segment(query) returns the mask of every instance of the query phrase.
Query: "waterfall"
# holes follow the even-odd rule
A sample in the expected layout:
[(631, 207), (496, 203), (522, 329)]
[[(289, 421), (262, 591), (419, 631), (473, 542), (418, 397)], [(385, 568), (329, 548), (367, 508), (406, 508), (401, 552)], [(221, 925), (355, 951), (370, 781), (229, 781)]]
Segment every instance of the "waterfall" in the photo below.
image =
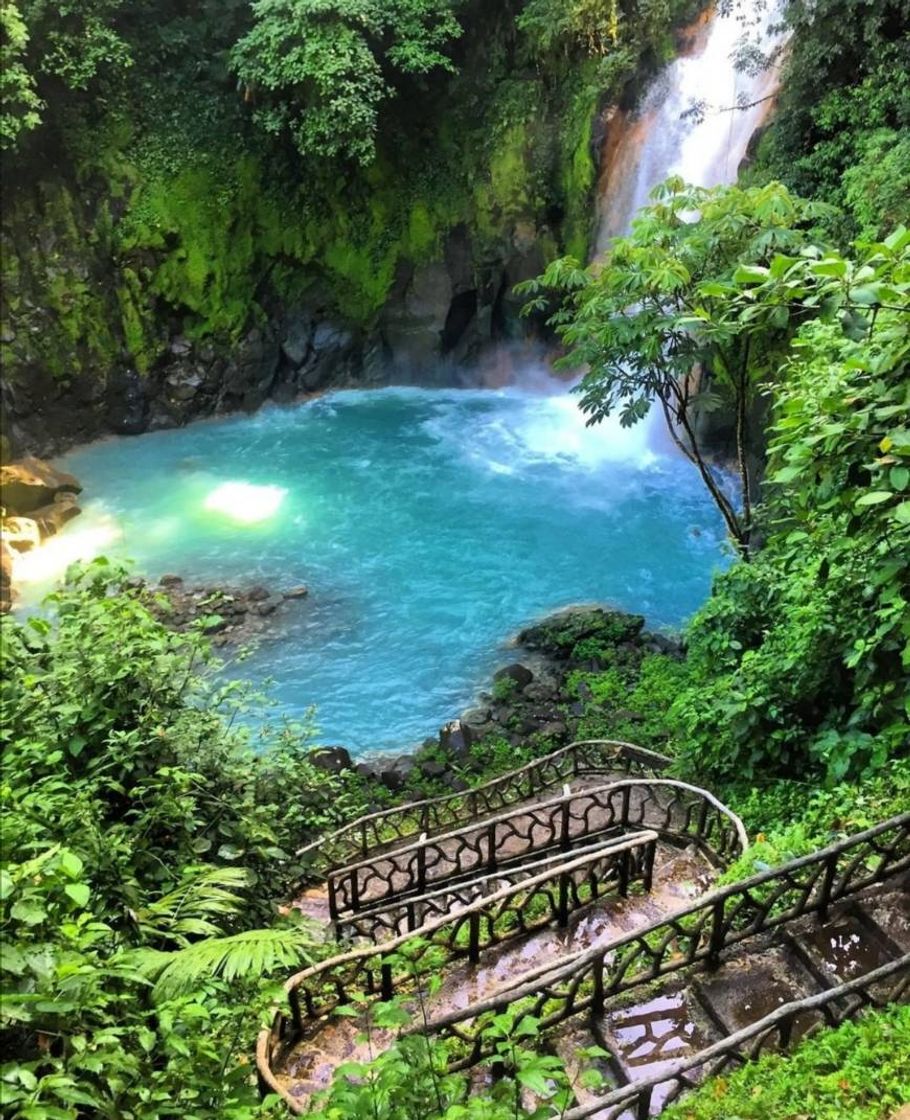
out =
[[(744, 35), (764, 54), (772, 52), (781, 43), (781, 33), (775, 29), (775, 5), (764, 0), (750, 0), (742, 5), (745, 21), (709, 10), (684, 33), (684, 47), (680, 55), (655, 78), (636, 111), (613, 110), (607, 124), (598, 206), (598, 231), (594, 253), (601, 255), (614, 237), (627, 233), (636, 211), (647, 204), (651, 189), (670, 175), (678, 174), (690, 183), (707, 187), (734, 182), (751, 137), (767, 115), (779, 76), (776, 64), (756, 71), (736, 68), (735, 60)], [(701, 107), (700, 115), (686, 116), (695, 104)]]
[[(648, 203), (653, 188), (674, 173), (703, 188), (734, 182), (752, 136), (768, 114), (778, 82), (782, 32), (775, 25), (779, 20), (773, 0), (743, 0), (736, 19), (710, 8), (682, 33), (683, 47), (678, 57), (656, 76), (635, 112), (612, 109), (607, 122), (597, 206), (597, 233), (593, 259), (601, 258), (614, 238), (628, 232), (636, 212)], [(636, 426), (640, 430), (639, 461), (645, 448), (672, 454), (677, 452), (658, 410), (653, 408), (646, 419)], [(737, 68), (736, 60), (745, 42), (776, 61), (759, 68)], [(604, 420), (605, 437), (612, 442), (621, 431), (617, 415)]]

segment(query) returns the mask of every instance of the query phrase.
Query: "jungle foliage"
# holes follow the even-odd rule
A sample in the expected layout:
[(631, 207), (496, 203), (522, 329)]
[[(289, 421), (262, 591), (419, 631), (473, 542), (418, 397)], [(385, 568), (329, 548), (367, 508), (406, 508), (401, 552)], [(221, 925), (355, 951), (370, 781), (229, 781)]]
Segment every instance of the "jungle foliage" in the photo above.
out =
[(210, 676), (211, 658), (202, 636), (172, 633), (129, 593), (123, 572), (98, 560), (50, 598), (47, 617), (2, 621), (2, 784), (0, 788), (0, 1046), (0, 1111), (23, 1120), (73, 1120), (77, 1117), (247, 1117), (260, 1112), (259, 1096), (246, 1064), (251, 1031), (272, 990), (267, 977), (279, 978), (318, 950), (308, 926), (276, 911), (298, 872), (292, 852), (302, 836), (364, 807), (358, 787), (312, 767), (301, 729), (263, 724), (255, 740), (243, 720), (256, 701), (235, 686), (222, 687)]
[[(881, 242), (859, 243), (851, 254), (839, 254), (809, 223), (830, 216), (830, 208), (795, 199), (781, 184), (701, 190), (670, 179), (634, 222), (632, 234), (615, 242), (604, 262), (584, 268), (573, 259), (554, 262), (542, 278), (522, 286), (533, 298), (529, 310), (546, 310), (554, 292), (562, 299), (551, 320), (569, 350), (563, 364), (588, 368), (578, 390), (592, 424), (618, 410), (623, 425), (638, 423), (656, 399), (680, 448), (696, 464), (740, 554), (688, 629), (687, 682), (670, 707), (669, 722), (691, 767), (720, 777), (816, 773), (833, 780), (876, 770), (892, 754), (907, 750), (910, 721), (910, 286), (910, 232), (902, 226)], [(698, 411), (720, 403), (735, 419), (738, 490), (731, 498), (699, 431)], [(748, 428), (762, 393), (772, 398), (764, 504), (754, 511), (747, 448), (757, 437)], [(693, 385), (693, 370), (702, 371), (702, 392)], [(751, 547), (756, 529), (762, 548)]]
[[(687, 631), (687, 659), (608, 663), (573, 680), (591, 735), (614, 731), (678, 752), (677, 767), (725, 791), (760, 841), (734, 875), (799, 854), (907, 805), (910, 710), (910, 237), (905, 229), (910, 173), (907, 0), (790, 0), (784, 12), (794, 31), (780, 106), (742, 186), (711, 192), (671, 181), (601, 270), (584, 270), (588, 196), (594, 181), (591, 122), (600, 95), (618, 96), (632, 73), (672, 50), (670, 27), (692, 7), (672, 0), (397, 1), (349, 0), (136, 0), (5, 0), (0, 7), (0, 140), (25, 178), (52, 153), (69, 176), (64, 184), (42, 180), (41, 202), (54, 245), (45, 293), (57, 332), (20, 331), (72, 365), (106, 369), (125, 352), (141, 373), (159, 356), (162, 321), (175, 316), (190, 336), (237, 335), (264, 310), (264, 278), (284, 295), (312, 285), (317, 260), (332, 300), (358, 322), (378, 313), (402, 260), (429, 260), (452, 225), (468, 221), (487, 251), (520, 216), (562, 212), (571, 259), (552, 266), (536, 294), (565, 299), (556, 321), (575, 359), (591, 364), (581, 401), (594, 421), (616, 410), (633, 423), (656, 394), (724, 515), (740, 551)], [(309, 928), (279, 910), (297, 875), (293, 851), (308, 835), (361, 812), (369, 796), (354, 780), (315, 771), (306, 755), (306, 729), (269, 725), (254, 697), (218, 681), (202, 638), (171, 634), (130, 595), (124, 574), (99, 562), (53, 596), (45, 617), (2, 622), (3, 777), (0, 786), (0, 1046), (0, 1111), (21, 1120), (230, 1118), (265, 1116), (248, 1063), (259, 1015), (288, 971), (324, 951)], [(869, 1117), (910, 1097), (893, 1059), (906, 1049), (906, 1015), (887, 1013), (810, 1042), (790, 1060), (770, 1059), (678, 1106), (680, 1118), (802, 1114), (810, 1089), (819, 1115)], [(537, 1115), (558, 1114), (567, 1099), (560, 1069), (539, 1055), (534, 1025), (520, 1038), (507, 1020), (493, 1025), (512, 1073), (490, 1095), (464, 1100), (468, 1080), (443, 1073), (444, 1052), (409, 1035), (370, 1066), (350, 1065), (319, 1105), (325, 1118), (488, 1120), (522, 1115), (522, 1089), (546, 1096)], [(722, 405), (740, 424), (735, 498), (702, 446), (696, 416)], [(754, 469), (742, 448), (755, 405), (770, 407), (767, 479), (759, 501)], [(28, 226), (10, 264), (13, 303), (28, 309), (36, 252)], [(85, 277), (86, 245), (103, 245), (119, 271), (107, 304)], [(536, 111), (544, 94), (561, 125), (555, 138)], [(376, 1028), (404, 1028), (403, 1009), (391, 1005)], [(101, 183), (104, 201), (90, 221), (82, 204)], [(609, 709), (634, 709), (635, 722), (607, 722)], [(514, 766), (515, 752), (503, 740), (497, 767)], [(700, 387), (683, 377), (696, 364), (710, 375)]]

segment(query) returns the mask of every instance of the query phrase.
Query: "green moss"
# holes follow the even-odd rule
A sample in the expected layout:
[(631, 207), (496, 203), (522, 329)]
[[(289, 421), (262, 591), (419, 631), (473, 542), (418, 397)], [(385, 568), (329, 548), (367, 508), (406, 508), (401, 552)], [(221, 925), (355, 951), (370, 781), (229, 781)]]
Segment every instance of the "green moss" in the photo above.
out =
[(533, 211), (528, 160), (530, 145), (528, 124), (518, 123), (504, 130), (493, 148), (490, 156), (487, 176), (473, 190), (474, 227), (483, 242), (496, 242), (515, 221)]
[(583, 85), (573, 100), (565, 121), (560, 162), (563, 169), (561, 187), (565, 203), (564, 240), (565, 252), (579, 260), (587, 260), (592, 232), (592, 195), (596, 181), (597, 169), (595, 164), (592, 132), (596, 115), (597, 103), (596, 87)]
[(153, 320), (144, 302), (142, 284), (136, 272), (130, 268), (124, 268), (122, 272), (122, 283), (116, 287), (116, 291), (121, 317), (121, 325), (126, 348), (137, 371), (141, 374), (147, 374), (153, 359), (158, 355), (154, 340), (154, 325)]

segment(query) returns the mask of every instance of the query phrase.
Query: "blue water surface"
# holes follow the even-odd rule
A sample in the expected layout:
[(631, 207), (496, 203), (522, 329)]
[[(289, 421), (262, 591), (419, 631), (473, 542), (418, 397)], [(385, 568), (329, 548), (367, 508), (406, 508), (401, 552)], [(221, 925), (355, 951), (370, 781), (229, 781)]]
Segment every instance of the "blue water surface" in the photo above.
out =
[[(284, 607), (257, 652), (236, 671), (254, 679), (272, 678), (280, 708), (296, 716), (315, 704), (320, 742), (345, 744), (358, 753), (406, 749), (467, 707), (497, 665), (510, 658), (505, 644), (518, 628), (544, 613), (571, 603), (598, 601), (641, 612), (653, 628), (678, 626), (707, 596), (712, 572), (723, 563), (722, 525), (693, 468), (665, 450), (653, 450), (646, 425), (628, 432), (612, 424), (587, 430), (570, 395), (518, 391), (387, 389), (336, 393), (305, 404), (94, 444), (68, 455), (63, 465), (84, 483), (86, 517), (73, 525), (113, 524), (120, 535), (107, 554), (131, 557), (147, 576), (176, 572), (191, 581), (261, 584), (275, 590), (307, 583), (310, 598)], [(211, 509), (211, 497), (229, 482), (279, 489), (241, 493), (251, 509)]]

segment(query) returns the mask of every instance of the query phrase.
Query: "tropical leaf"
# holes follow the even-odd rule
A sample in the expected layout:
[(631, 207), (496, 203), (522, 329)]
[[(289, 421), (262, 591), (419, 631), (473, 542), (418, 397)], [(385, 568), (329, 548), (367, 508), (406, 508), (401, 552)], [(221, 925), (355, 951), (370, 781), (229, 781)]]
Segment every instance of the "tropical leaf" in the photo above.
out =
[(148, 978), (156, 980), (152, 996), (160, 1003), (192, 989), (207, 978), (220, 977), (228, 981), (266, 976), (278, 969), (297, 967), (308, 961), (315, 939), (311, 925), (301, 925), (246, 931), (225, 937), (207, 939), (171, 953), (155, 950), (137, 950), (134, 955), (135, 963)]
[(237, 892), (250, 886), (250, 875), (246, 869), (238, 867), (217, 867), (202, 865), (186, 869), (183, 881), (173, 890), (136, 913), (136, 920), (143, 935), (151, 939), (165, 939), (185, 946), (189, 937), (208, 937), (220, 935), (224, 930), (213, 919), (238, 912), (243, 904), (243, 898)]

